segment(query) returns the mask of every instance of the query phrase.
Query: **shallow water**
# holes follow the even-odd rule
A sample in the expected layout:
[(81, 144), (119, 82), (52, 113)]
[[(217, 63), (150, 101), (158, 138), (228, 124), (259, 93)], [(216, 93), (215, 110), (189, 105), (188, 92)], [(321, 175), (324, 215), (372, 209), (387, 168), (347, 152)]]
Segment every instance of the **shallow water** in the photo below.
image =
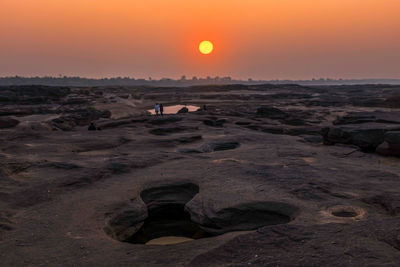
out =
[[(200, 107), (192, 105), (173, 105), (171, 106), (164, 106), (164, 114), (177, 114), (177, 113), (181, 108), (186, 107), (189, 109), (189, 112), (193, 112), (198, 110)], [(153, 115), (155, 115), (155, 112), (154, 107), (153, 109), (149, 109), (148, 112), (149, 112)]]
[(185, 237), (171, 236), (166, 236), (164, 237), (156, 238), (151, 240), (146, 243), (146, 245), (163, 245), (176, 244), (190, 241), (195, 240), (190, 238)]

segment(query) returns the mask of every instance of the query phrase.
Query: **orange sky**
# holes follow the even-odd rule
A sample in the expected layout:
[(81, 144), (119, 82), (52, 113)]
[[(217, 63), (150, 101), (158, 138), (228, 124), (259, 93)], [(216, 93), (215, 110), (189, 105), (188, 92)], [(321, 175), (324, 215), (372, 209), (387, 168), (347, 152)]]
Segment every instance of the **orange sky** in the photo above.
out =
[[(56, 75), (75, 75), (93, 77), (125, 76), (148, 78), (191, 76), (229, 76), (246, 79), (250, 77), (258, 79), (307, 79), (315, 77), (350, 78), (400, 78), (400, 0), (394, 0), (174, 0), (0, 0), (0, 76), (17, 75), (29, 76)], [(214, 43), (215, 49), (211, 55), (202, 55), (197, 51), (198, 42), (208, 38)]]

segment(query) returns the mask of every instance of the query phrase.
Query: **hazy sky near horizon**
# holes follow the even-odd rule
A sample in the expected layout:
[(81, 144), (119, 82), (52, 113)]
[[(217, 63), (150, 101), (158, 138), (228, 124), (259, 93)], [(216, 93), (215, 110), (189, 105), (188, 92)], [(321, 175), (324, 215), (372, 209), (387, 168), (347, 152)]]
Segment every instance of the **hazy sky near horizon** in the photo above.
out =
[[(155, 78), (189, 76), (230, 76), (243, 79), (306, 79), (323, 77), (340, 78), (400, 78), (400, 0), (193, 0), (0, 0), (0, 76), (10, 76), (14, 75), (31, 76), (58, 75), (95, 77), (128, 76), (138, 78)], [(201, 55), (197, 48), (201, 40), (211, 40), (216, 50), (210, 55)]]

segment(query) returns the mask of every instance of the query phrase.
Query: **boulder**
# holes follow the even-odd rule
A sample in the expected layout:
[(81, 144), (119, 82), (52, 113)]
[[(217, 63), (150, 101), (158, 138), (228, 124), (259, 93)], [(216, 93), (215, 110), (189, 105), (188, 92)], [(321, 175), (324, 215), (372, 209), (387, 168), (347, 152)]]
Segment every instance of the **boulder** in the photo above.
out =
[(186, 107), (184, 107), (180, 109), (177, 113), (178, 114), (182, 114), (190, 112), (188, 111), (190, 110)]
[(122, 241), (129, 242), (129, 239), (143, 226), (144, 220), (148, 217), (148, 213), (146, 204), (139, 198), (138, 198), (128, 204), (118, 207), (114, 210), (106, 214), (105, 225), (104, 229), (107, 234), (117, 240)]
[(337, 143), (345, 144), (354, 145), (358, 146), (362, 151), (369, 152), (374, 151), (384, 140), (384, 135), (386, 131), (385, 127), (382, 128), (378, 127), (326, 127), (321, 130), (325, 145), (333, 145)]
[(399, 150), (400, 152), (400, 131), (390, 131), (386, 133), (384, 137), (385, 141), (389, 144), (390, 148), (394, 149), (395, 150)]
[(397, 153), (390, 149), (389, 144), (386, 142), (383, 143), (377, 147), (376, 152), (381, 155), (384, 156), (400, 156), (400, 152), (398, 153)]
[(385, 156), (400, 156), (400, 131), (388, 131), (384, 136), (384, 138), (385, 142), (378, 147), (376, 151), (379, 154)]

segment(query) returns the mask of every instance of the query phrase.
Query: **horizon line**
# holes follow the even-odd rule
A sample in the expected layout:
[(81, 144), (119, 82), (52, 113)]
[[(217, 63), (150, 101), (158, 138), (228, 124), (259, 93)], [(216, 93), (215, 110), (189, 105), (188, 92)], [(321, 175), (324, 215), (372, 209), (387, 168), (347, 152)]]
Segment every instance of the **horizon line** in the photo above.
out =
[(136, 78), (129, 76), (120, 76), (98, 77), (76, 76), (26, 76), (15, 75), (11, 76), (0, 76), (0, 79), (13, 79), (17, 78), (24, 79), (73, 79), (96, 80), (121, 80), (144, 81), (150, 82), (167, 81), (182, 81), (211, 80), (232, 81), (255, 82), (286, 81), (346, 81), (358, 81), (369, 80), (373, 81), (380, 80), (400, 80), (400, 78), (337, 78), (323, 77), (303, 79), (294, 79), (290, 78), (278, 79), (256, 79), (251, 77), (246, 79), (240, 78), (233, 78), (229, 76), (210, 76), (202, 77), (194, 75), (192, 78), (189, 78), (184, 75), (180, 78), (173, 78), (169, 77), (155, 78), (150, 77), (148, 78)]

